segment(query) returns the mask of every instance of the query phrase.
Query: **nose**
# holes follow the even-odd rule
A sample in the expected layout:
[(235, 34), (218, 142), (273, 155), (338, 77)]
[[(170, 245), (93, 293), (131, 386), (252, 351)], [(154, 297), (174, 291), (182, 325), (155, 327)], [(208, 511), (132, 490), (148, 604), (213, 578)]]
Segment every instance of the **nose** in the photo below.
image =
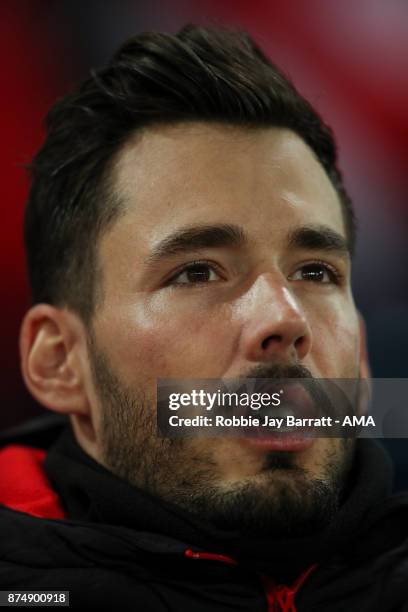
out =
[(242, 301), (240, 306), (241, 314), (244, 318), (244, 325), (240, 340), (242, 357), (246, 360), (254, 362), (269, 362), (296, 363), (302, 361), (311, 350), (312, 340), (311, 328), (298, 301), (283, 281), (272, 277), (272, 275), (267, 274), (259, 276), (246, 295), (241, 297)]

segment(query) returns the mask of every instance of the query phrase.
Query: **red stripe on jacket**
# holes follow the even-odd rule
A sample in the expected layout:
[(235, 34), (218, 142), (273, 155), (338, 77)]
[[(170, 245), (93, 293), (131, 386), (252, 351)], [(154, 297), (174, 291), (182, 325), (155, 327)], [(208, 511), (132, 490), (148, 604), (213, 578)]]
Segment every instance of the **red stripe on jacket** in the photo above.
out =
[(0, 503), (14, 510), (24, 512), (33, 516), (43, 518), (60, 519), (67, 518), (58, 496), (45, 473), (43, 466), (46, 455), (46, 450), (16, 444), (12, 444), (0, 449)]

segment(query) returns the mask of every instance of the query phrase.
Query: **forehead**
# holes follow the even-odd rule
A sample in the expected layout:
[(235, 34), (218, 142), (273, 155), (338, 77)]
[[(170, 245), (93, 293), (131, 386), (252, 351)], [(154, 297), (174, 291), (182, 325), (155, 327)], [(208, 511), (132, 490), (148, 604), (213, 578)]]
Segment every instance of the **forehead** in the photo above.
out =
[(113, 227), (101, 241), (101, 250), (115, 251), (115, 244), (124, 251), (126, 243), (131, 245), (133, 257), (146, 257), (155, 243), (183, 226), (214, 223), (235, 223), (243, 226), (248, 234), (261, 241), (278, 240), (285, 230), (297, 225), (324, 224), (345, 235), (341, 207), (338, 196), (324, 170), (312, 151), (299, 136), (285, 128), (243, 128), (223, 125), (192, 123), (148, 128), (128, 141), (117, 157), (113, 173), (114, 188), (123, 204), (124, 212)]

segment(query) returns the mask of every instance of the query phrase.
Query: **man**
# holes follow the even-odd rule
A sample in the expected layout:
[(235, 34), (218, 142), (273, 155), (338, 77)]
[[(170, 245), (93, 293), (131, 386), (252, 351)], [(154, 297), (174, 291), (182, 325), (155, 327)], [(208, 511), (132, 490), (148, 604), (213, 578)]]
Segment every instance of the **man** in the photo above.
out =
[(103, 69), (91, 75), (78, 90), (58, 102), (48, 116), (46, 141), (34, 161), (32, 183), (25, 219), (25, 235), (34, 304), (23, 320), (20, 343), (23, 378), (34, 397), (59, 417), (38, 420), (3, 436), (1, 489), (1, 545), (0, 582), (2, 590), (70, 591), (70, 606), (90, 605), (147, 611), (407, 610), (407, 497), (392, 497), (389, 459), (374, 441), (323, 437), (283, 444), (229, 436), (173, 439), (159, 437), (156, 428), (156, 379), (233, 378), (367, 378), (369, 374), (363, 326), (350, 289), (350, 262), (355, 238), (353, 212), (337, 168), (334, 140), (319, 116), (245, 34), (188, 27), (175, 36), (153, 33), (130, 38)]

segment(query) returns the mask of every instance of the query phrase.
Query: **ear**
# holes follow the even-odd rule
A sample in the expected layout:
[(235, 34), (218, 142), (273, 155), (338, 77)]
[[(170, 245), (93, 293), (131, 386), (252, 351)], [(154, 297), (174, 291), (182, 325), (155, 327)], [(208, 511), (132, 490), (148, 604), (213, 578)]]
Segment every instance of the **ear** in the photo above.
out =
[(90, 417), (90, 404), (85, 384), (86, 372), (86, 365), (83, 354), (83, 347), (85, 343), (85, 337), (79, 317), (65, 309), (55, 307), (49, 304), (37, 304), (26, 313), (20, 331), (20, 353), (22, 374), (26, 385), (34, 397), (44, 406), (60, 413), (73, 414), (84, 417)]
[(359, 328), (359, 372), (361, 384), (360, 385), (359, 410), (358, 409), (359, 414), (367, 414), (372, 390), (371, 373), (369, 362), (367, 340), (367, 335), (365, 322), (360, 312), (358, 312)]

